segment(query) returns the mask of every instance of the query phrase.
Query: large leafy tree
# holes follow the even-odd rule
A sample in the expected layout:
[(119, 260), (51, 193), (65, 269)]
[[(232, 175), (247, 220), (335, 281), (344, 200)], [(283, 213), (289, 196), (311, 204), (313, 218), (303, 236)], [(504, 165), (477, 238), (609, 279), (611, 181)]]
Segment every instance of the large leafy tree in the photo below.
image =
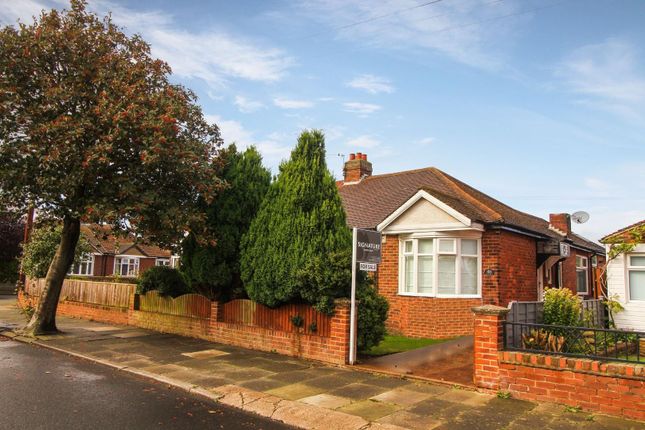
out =
[[(293, 301), (304, 301), (327, 309), (336, 292), (311, 284), (312, 276), (302, 276), (299, 272), (308, 262), (348, 250), (351, 246), (351, 234), (346, 224), (346, 217), (334, 178), (327, 168), (325, 160), (325, 145), (323, 132), (312, 129), (301, 134), (289, 160), (281, 164), (278, 176), (271, 185), (264, 201), (242, 242), (241, 273), (245, 288), (250, 298), (271, 307)], [(319, 267), (331, 267), (324, 260)], [(321, 275), (323, 282), (331, 276)]]
[(240, 244), (242, 236), (248, 229), (259, 208), (271, 182), (271, 174), (262, 164), (261, 156), (254, 146), (239, 153), (235, 145), (231, 145), (220, 153), (223, 165), (221, 173), (217, 175), (227, 183), (226, 189), (220, 192), (217, 199), (204, 209), (207, 216), (207, 226), (217, 240), (216, 245), (199, 244), (194, 235), (190, 235), (183, 243), (181, 265), (193, 289), (213, 299), (226, 299), (240, 294), (243, 290), (240, 277)]
[(64, 277), (73, 260), (82, 221), (110, 223), (118, 231), (128, 231), (161, 245), (172, 246), (187, 231), (198, 227), (203, 217), (196, 208), (200, 198), (210, 199), (219, 186), (214, 170), (220, 137), (217, 127), (206, 122), (192, 92), (169, 82), (170, 68), (166, 63), (151, 56), (149, 45), (138, 36), (128, 36), (107, 17), (101, 18), (87, 11), (85, 1), (72, 0), (70, 10), (44, 12), (31, 23), (5, 27), (0, 30), (0, 188), (0, 204), (24, 211), (29, 204), (35, 206), (40, 216), (58, 219), (62, 226), (61, 241), (47, 273), (44, 293), (26, 331), (34, 334), (56, 332), (55, 314)]

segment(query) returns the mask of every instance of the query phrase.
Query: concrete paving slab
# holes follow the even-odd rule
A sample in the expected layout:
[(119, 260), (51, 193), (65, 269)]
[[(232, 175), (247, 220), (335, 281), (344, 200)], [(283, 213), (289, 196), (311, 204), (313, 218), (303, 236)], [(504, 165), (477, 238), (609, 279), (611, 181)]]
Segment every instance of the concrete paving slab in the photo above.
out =
[(192, 352), (187, 352), (181, 353), (181, 355), (192, 358), (202, 359), (205, 358), (210, 358), (217, 357), (225, 355), (229, 355), (229, 353), (216, 349), (213, 348), (204, 350)]
[(274, 389), (283, 387), (290, 384), (286, 382), (279, 381), (273, 380), (266, 378), (259, 378), (261, 379), (256, 379), (239, 383), (237, 385), (250, 389), (258, 391), (269, 391)]
[(143, 331), (128, 331), (126, 332), (113, 334), (114, 337), (124, 339), (131, 338), (135, 338), (149, 336), (151, 332)]
[(83, 329), (94, 332), (120, 331), (128, 329), (123, 327), (109, 326), (96, 326), (92, 327), (87, 327)]
[(336, 409), (342, 407), (351, 403), (350, 399), (332, 395), (324, 393), (300, 399), (300, 401), (304, 403), (329, 409)]
[(329, 391), (329, 395), (330, 394), (342, 397), (346, 397), (356, 401), (365, 400), (369, 398), (379, 394), (385, 391), (383, 388), (361, 383), (356, 383), (347, 385), (338, 389), (333, 390)]
[(226, 370), (218, 370), (217, 372), (220, 376), (235, 380), (239, 382), (253, 380), (273, 375), (273, 373), (265, 370), (254, 368), (241, 368), (239, 369), (230, 371)]
[(400, 409), (400, 406), (383, 403), (378, 403), (371, 400), (362, 400), (345, 406), (338, 409), (338, 411), (347, 413), (359, 416), (368, 421), (375, 421), (385, 416), (393, 413)]
[(296, 383), (273, 389), (266, 391), (266, 393), (290, 400), (297, 400), (308, 397), (321, 393), (325, 390), (319, 388), (311, 387), (300, 383)]
[(430, 430), (439, 427), (443, 422), (431, 417), (414, 414), (404, 410), (398, 411), (378, 419), (378, 423), (395, 425), (401, 428), (416, 430)]
[(371, 400), (401, 405), (404, 406), (410, 406), (420, 402), (430, 397), (430, 394), (413, 391), (405, 389), (394, 389), (372, 397)]
[(405, 389), (429, 394), (433, 396), (440, 396), (452, 389), (451, 387), (444, 385), (422, 382), (411, 382), (410, 385), (405, 386)]
[(428, 399), (414, 405), (408, 409), (411, 412), (423, 416), (430, 416), (440, 420), (445, 420), (457, 415), (463, 411), (464, 407), (458, 403), (450, 402), (434, 397)]
[(488, 401), (492, 399), (492, 396), (480, 393), (474, 391), (470, 391), (458, 389), (453, 389), (441, 395), (441, 399), (446, 401), (458, 403), (463, 405), (472, 406), (481, 406), (485, 405)]

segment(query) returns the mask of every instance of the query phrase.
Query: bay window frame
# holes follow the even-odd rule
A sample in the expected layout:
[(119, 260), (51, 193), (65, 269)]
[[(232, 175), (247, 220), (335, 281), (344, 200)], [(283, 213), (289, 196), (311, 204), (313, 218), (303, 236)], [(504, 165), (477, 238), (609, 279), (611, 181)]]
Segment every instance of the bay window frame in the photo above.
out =
[[(438, 234), (414, 234), (403, 237), (399, 236), (399, 264), (398, 295), (402, 296), (423, 297), (448, 298), (482, 298), (482, 271), (483, 263), (481, 235), (462, 235)], [(419, 293), (418, 276), (418, 245), (419, 241), (425, 239), (433, 239), (433, 272), (432, 291), (429, 293)], [(438, 272), (439, 258), (442, 255), (451, 255), (455, 256), (455, 293), (439, 293), (439, 270)], [(462, 287), (462, 257), (477, 257), (477, 294), (460, 294)], [(410, 254), (405, 253), (405, 243), (412, 240), (413, 258), (413, 275), (412, 292), (405, 291), (406, 276), (405, 269), (405, 256)], [(462, 240), (474, 240), (477, 244), (477, 255), (463, 255), (461, 248)], [(444, 240), (449, 239), (454, 241), (454, 252), (439, 252), (439, 242), (442, 238)]]

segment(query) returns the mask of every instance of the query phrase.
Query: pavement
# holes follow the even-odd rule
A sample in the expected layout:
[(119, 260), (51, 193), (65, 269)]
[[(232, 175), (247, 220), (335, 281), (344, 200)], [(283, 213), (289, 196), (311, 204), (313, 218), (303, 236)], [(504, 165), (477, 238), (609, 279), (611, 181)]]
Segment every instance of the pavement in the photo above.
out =
[(13, 430), (56, 430), (161, 429), (191, 430), (197, 428), (287, 430), (294, 428), (282, 423), (218, 403), (150, 379), (137, 376), (62, 353), (0, 337), (0, 369), (2, 417), (0, 421), (0, 429)]
[(299, 359), (131, 327), (110, 325), (84, 320), (59, 317), (58, 324), (61, 334), (34, 339), (16, 336), (15, 329), (26, 322), (15, 306), (15, 297), (0, 298), (0, 334), (17, 340), (60, 351), (129, 373), (149, 378), (203, 397), (297, 427), (308, 429), (378, 429), (389, 430), (412, 429), (440, 429), (444, 430), (501, 429), (513, 430), (532, 429), (645, 429), (645, 423), (585, 412), (555, 404), (540, 404), (479, 393), (463, 387), (424, 382)]

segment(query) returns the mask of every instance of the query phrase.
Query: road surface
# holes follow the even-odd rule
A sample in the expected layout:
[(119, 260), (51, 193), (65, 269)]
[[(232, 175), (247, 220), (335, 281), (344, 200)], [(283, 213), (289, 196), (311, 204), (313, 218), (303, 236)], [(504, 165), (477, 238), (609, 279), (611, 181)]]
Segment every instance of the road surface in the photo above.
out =
[(141, 378), (103, 366), (31, 345), (19, 343), (0, 336), (0, 430), (41, 429), (53, 430), (64, 429), (89, 429), (93, 430), (112, 429), (246, 429), (255, 430), (292, 429), (286, 425), (224, 406), (153, 381)]

